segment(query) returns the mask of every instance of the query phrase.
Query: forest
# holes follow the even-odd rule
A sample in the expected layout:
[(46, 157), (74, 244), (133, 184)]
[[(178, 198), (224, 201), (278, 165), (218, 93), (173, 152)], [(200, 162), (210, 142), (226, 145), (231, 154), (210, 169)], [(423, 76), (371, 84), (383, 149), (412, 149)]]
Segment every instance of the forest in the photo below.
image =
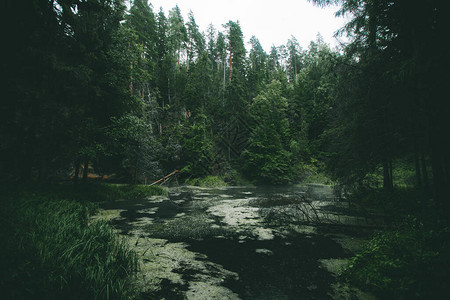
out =
[[(142, 297), (126, 289), (136, 269), (136, 256), (115, 234), (108, 223), (90, 223), (89, 216), (96, 213), (96, 201), (168, 193), (162, 187), (148, 185), (162, 178), (169, 184), (252, 186), (285, 186), (306, 182), (332, 185), (338, 196), (363, 206), (383, 210), (394, 219), (388, 229), (376, 233), (341, 276), (342, 280), (369, 291), (381, 299), (424, 299), (448, 297), (446, 285), (450, 279), (450, 200), (448, 195), (450, 160), (450, 121), (445, 88), (449, 81), (450, 51), (444, 44), (450, 22), (445, 1), (365, 0), (309, 0), (317, 6), (338, 5), (337, 16), (348, 16), (349, 22), (335, 34), (347, 36), (349, 43), (333, 50), (319, 35), (308, 45), (301, 45), (293, 35), (285, 44), (264, 49), (254, 35), (246, 45), (239, 20), (231, 20), (218, 29), (211, 25), (202, 33), (192, 12), (184, 19), (178, 6), (166, 12), (143, 0), (133, 0), (128, 8), (123, 0), (6, 0), (2, 6), (4, 11), (4, 49), (0, 131), (1, 239), (5, 242), (0, 260), (0, 294), (12, 299), (71, 298), (119, 299)], [(87, 270), (103, 254), (108, 262), (106, 274)], [(95, 239), (98, 244), (82, 255), (73, 254), (80, 240), (89, 243)], [(55, 246), (50, 250), (44, 245), (57, 229), (65, 228), (60, 237), (50, 240)], [(73, 245), (63, 237), (73, 237)], [(107, 257), (114, 254), (113, 263)]]

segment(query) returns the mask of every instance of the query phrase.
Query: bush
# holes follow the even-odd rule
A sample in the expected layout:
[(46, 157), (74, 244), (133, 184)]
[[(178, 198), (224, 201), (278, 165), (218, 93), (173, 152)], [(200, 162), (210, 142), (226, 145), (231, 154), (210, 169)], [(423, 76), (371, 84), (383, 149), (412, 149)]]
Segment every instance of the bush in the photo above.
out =
[(190, 185), (204, 187), (223, 187), (227, 186), (227, 184), (221, 177), (217, 176), (207, 176), (203, 178), (199, 178), (187, 179), (184, 184)]
[(425, 226), (416, 219), (410, 217), (394, 230), (376, 234), (365, 246), (360, 253), (353, 257), (347, 269), (342, 275), (344, 279), (357, 286), (370, 291), (383, 299), (440, 299), (447, 295), (447, 284), (450, 278), (450, 261), (449, 228), (439, 223), (432, 226)]
[[(89, 215), (92, 211), (92, 206), (83, 205), (72, 200), (61, 200), (53, 194), (28, 192), (10, 194), (1, 198), (2, 210), (0, 216), (0, 237), (3, 243), (0, 258), (0, 295), (5, 299), (123, 299), (133, 297), (132, 276), (137, 269), (137, 258), (135, 253), (130, 249), (125, 241), (121, 240), (109, 225), (103, 222), (89, 223)], [(11, 198), (12, 194), (20, 198)]]
[(363, 206), (374, 207), (381, 209), (398, 219), (400, 219), (408, 215), (415, 215), (424, 218), (432, 217), (436, 215), (436, 206), (433, 200), (429, 198), (429, 197), (424, 189), (417, 187), (399, 188), (395, 188), (392, 190), (387, 190), (379, 188), (374, 189), (360, 186), (349, 195), (349, 200), (354, 203), (362, 204)]

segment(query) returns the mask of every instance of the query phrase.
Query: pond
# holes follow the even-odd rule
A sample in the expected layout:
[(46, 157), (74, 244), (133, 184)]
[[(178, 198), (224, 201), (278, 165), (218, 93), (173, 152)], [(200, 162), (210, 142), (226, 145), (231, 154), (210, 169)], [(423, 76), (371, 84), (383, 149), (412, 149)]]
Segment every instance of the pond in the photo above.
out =
[(138, 280), (144, 299), (320, 299), (374, 299), (358, 290), (338, 283), (336, 276), (353, 254), (374, 229), (385, 224), (383, 216), (361, 210), (334, 197), (332, 187), (317, 184), (282, 187), (244, 187), (204, 188), (185, 186), (168, 188), (168, 197), (159, 196), (137, 201), (122, 201), (104, 204), (98, 217), (108, 219), (129, 241), (140, 257), (141, 265)]

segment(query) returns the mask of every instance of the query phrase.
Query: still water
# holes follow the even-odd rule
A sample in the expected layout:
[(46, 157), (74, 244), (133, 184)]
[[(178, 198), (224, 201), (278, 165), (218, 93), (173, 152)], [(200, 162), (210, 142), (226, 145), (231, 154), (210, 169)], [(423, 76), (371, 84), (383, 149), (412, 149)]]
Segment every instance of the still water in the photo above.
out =
[(385, 222), (381, 216), (361, 210), (334, 196), (332, 187), (317, 184), (282, 187), (245, 187), (203, 188), (186, 186), (169, 188), (167, 197), (158, 196), (138, 201), (122, 201), (103, 205), (100, 217), (109, 220), (129, 241), (140, 257), (141, 267), (138, 278), (143, 298), (156, 299), (358, 299), (371, 297), (357, 290), (339, 283), (336, 278), (351, 256), (376, 227), (382, 226)]

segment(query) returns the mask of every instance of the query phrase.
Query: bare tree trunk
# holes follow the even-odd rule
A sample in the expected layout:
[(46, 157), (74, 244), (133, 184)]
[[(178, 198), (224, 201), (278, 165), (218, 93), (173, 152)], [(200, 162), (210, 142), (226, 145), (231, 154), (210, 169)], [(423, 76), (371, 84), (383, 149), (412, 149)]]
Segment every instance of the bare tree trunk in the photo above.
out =
[(415, 167), (416, 185), (418, 186), (422, 186), (421, 172), (420, 167), (420, 163), (419, 158), (417, 153), (415, 153), (414, 157)]
[(434, 196), (437, 202), (442, 210), (443, 215), (449, 216), (446, 213), (450, 210), (450, 206), (445, 196), (445, 188), (446, 190), (444, 175), (444, 165), (443, 158), (439, 150), (436, 149), (438, 144), (433, 144), (431, 151), (431, 159), (433, 179), (433, 188)]
[(133, 95), (133, 64), (131, 61), (130, 68), (130, 95)]
[(393, 167), (392, 160), (393, 159), (389, 160), (389, 185), (390, 189), (393, 189)]
[(86, 182), (88, 178), (88, 174), (89, 162), (88, 158), (86, 157), (84, 161), (83, 176), (83, 181)]
[(225, 86), (226, 70), (226, 66), (225, 68), (226, 62), (224, 57), (223, 64), (223, 90), (225, 90)]
[(421, 158), (421, 164), (423, 183), (426, 190), (429, 191), (429, 185), (428, 174), (426, 164), (426, 159), (422, 149)]
[(75, 164), (74, 168), (75, 167), (73, 180), (74, 184), (78, 183), (80, 170), (80, 160), (77, 156), (77, 159), (75, 160)]
[(229, 81), (231, 81), (232, 73), (232, 51), (231, 42), (230, 44), (230, 50), (229, 65)]
[(44, 156), (45, 155), (41, 155), (40, 160), (38, 174), (38, 180), (40, 183), (44, 183), (47, 179), (47, 162)]
[(297, 76), (298, 74), (297, 69), (296, 58), (294, 54), (294, 66), (295, 78), (295, 82), (297, 82)]
[(387, 159), (384, 159), (382, 164), (383, 166), (383, 188), (386, 190), (391, 190), (392, 188), (392, 180), (391, 175), (392, 177), (392, 172), (390, 169), (391, 165), (392, 166)]

